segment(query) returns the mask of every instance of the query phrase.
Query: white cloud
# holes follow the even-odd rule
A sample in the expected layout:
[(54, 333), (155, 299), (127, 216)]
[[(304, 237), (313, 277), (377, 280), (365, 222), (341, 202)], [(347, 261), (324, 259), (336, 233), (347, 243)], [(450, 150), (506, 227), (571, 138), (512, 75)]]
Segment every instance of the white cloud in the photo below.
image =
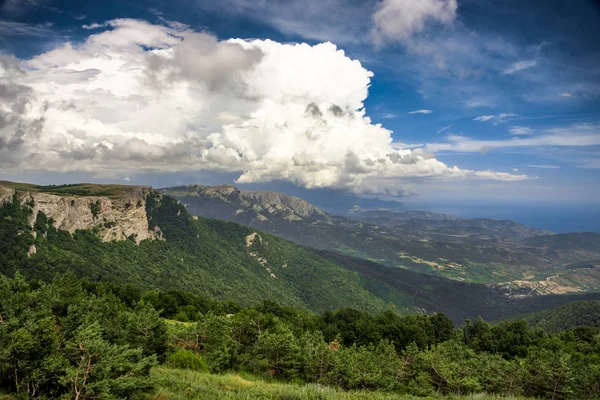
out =
[(533, 130), (527, 127), (519, 126), (512, 126), (509, 130), (509, 132), (513, 135), (529, 135), (533, 134)]
[(430, 114), (434, 111), (425, 109), (419, 109), (421, 110), (417, 110), (409, 112), (408, 114)]
[(514, 63), (508, 68), (503, 71), (503, 74), (513, 74), (519, 71), (530, 68), (534, 67), (538, 64), (536, 60), (525, 60), (523, 61), (519, 61)]
[(93, 23), (91, 24), (86, 24), (82, 25), (82, 28), (89, 30), (92, 30), (101, 28), (107, 26), (104, 24)]
[(392, 113), (386, 113), (381, 116), (382, 119), (392, 119), (397, 118), (397, 115)]
[(511, 117), (515, 116), (515, 114), (509, 113), (501, 113), (496, 116), (496, 117), (501, 120)]
[(443, 151), (468, 152), (479, 152), (483, 149), (510, 148), (550, 146), (571, 147), (578, 147), (595, 146), (600, 145), (600, 125), (588, 124), (577, 124), (564, 128), (554, 128), (546, 130), (544, 134), (538, 136), (520, 137), (515, 137), (505, 140), (479, 140), (473, 139), (463, 136), (453, 135), (448, 137), (449, 141), (445, 143), (431, 143), (426, 145), (425, 149), (432, 152)]
[(508, 118), (515, 116), (515, 114), (509, 113), (499, 113), (501, 114), (493, 115), (482, 115), (475, 118), (472, 120), (481, 122), (494, 121), (494, 123), (498, 123), (503, 121)]
[(372, 73), (332, 44), (282, 44), (268, 40), (219, 40), (209, 34), (194, 32), (183, 24), (153, 25), (143, 21), (120, 19), (107, 22), (106, 28), (91, 35), (80, 46), (66, 43), (51, 51), (21, 62), (13, 58), (0, 60), (0, 78), (7, 85), (0, 87), (2, 122), (0, 126), (0, 166), (6, 171), (73, 171), (132, 176), (138, 173), (157, 171), (167, 172), (209, 170), (240, 173), (238, 183), (284, 180), (309, 188), (328, 187), (361, 192), (401, 193), (407, 181), (415, 179), (486, 179), (508, 181), (527, 179), (527, 175), (488, 171), (475, 171), (448, 166), (421, 149), (410, 149), (393, 142), (390, 130), (371, 122), (364, 108)]
[(439, 23), (448, 24), (452, 23), (456, 17), (456, 11), (458, 7), (457, 0), (382, 0), (372, 17), (373, 21), (372, 37), (377, 46), (387, 42), (404, 41), (422, 30), (427, 22), (434, 21)]
[(546, 165), (528, 164), (530, 165), (526, 165), (529, 167), (541, 169), (558, 169), (561, 167), (554, 165)]
[(560, 93), (559, 96), (562, 97), (569, 98), (573, 97), (573, 94), (566, 92), (562, 93)]
[(48, 23), (42, 24), (30, 24), (12, 21), (4, 20), (0, 20), (0, 36), (37, 36), (42, 37), (55, 36), (56, 34), (52, 29), (52, 24)]

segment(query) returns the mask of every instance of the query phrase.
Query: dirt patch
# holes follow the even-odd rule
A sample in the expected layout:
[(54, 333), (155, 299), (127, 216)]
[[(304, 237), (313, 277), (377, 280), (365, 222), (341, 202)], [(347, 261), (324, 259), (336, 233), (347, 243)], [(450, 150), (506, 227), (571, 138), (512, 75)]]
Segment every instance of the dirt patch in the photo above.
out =
[(257, 232), (253, 232), (253, 233), (245, 237), (245, 241), (246, 247), (250, 247), (255, 242), (255, 238), (258, 236), (259, 241), (262, 245), (262, 238)]

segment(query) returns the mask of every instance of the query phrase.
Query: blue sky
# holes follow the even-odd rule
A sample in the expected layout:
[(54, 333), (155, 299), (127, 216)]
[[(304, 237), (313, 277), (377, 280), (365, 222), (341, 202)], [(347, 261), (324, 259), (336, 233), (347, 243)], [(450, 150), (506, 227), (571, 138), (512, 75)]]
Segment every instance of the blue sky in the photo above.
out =
[[(384, 134), (371, 127), (379, 125), (390, 133), (394, 149), (405, 149), (402, 164), (415, 163), (415, 168), (402, 169), (389, 161), (369, 171), (375, 160), (381, 158), (381, 143), (366, 139), (355, 147), (379, 149), (365, 155), (351, 146), (344, 150), (367, 163), (334, 171), (301, 170), (260, 165), (256, 162), (276, 164), (280, 159), (253, 160), (230, 168), (231, 162), (198, 163), (198, 168), (179, 168), (171, 161), (168, 169), (158, 163), (155, 169), (139, 162), (139, 154), (100, 159), (98, 155), (87, 152), (92, 144), (96, 150), (102, 141), (90, 133), (70, 137), (69, 157), (62, 148), (58, 152), (53, 136), (59, 134), (50, 114), (36, 119), (45, 125), (39, 133), (1, 138), (11, 153), (2, 153), (12, 164), (0, 177), (41, 182), (78, 180), (121, 181), (165, 186), (171, 183), (238, 183), (253, 188), (288, 186), (398, 199), (408, 204), (518, 204), (539, 202), (596, 208), (600, 197), (600, 4), (594, 1), (474, 0), (424, 0), (419, 7), (409, 0), (304, 0), (294, 1), (240, 0), (106, 1), (6, 0), (0, 3), (0, 49), (6, 60), (10, 55), (25, 73), (37, 78), (3, 74), (2, 78), (20, 87), (30, 86), (36, 94), (43, 89), (40, 77), (74, 65), (70, 59), (51, 66), (38, 56), (69, 44), (90, 58), (90, 35), (106, 32), (123, 33), (168, 27), (168, 34), (187, 38), (188, 31), (207, 33), (202, 46), (213, 40), (219, 47), (229, 38), (270, 40), (284, 47), (271, 48), (263, 43), (255, 49), (244, 48), (244, 58), (252, 51), (302, 57), (315, 57), (314, 63), (333, 64), (333, 51), (319, 53), (312, 48), (301, 55), (298, 49), (285, 53), (285, 44), (307, 43), (311, 47), (329, 41), (344, 51), (344, 60), (337, 54), (345, 81), (332, 70), (307, 77), (308, 82), (325, 86), (330, 82), (331, 99), (324, 98), (318, 86), (305, 98), (323, 100), (315, 103), (319, 114), (348, 98), (348, 107), (363, 107), (371, 123), (360, 127), (347, 125), (345, 129), (365, 130), (346, 140)], [(302, 165), (330, 165), (335, 162), (305, 149), (293, 156), (303, 158)], [(234, 104), (221, 92), (219, 116), (233, 114), (248, 104)], [(46, 148), (15, 147), (29, 137), (48, 144)], [(140, 25), (104, 24), (117, 18), (147, 22), (153, 28)], [(180, 44), (135, 42), (145, 51)], [(252, 89), (271, 99), (281, 99), (281, 88), (275, 93), (262, 88)], [(177, 153), (165, 147), (147, 151), (154, 156)], [(118, 116), (97, 116), (108, 128)], [(238, 158), (258, 149), (235, 147)], [(114, 40), (93, 51), (114, 51)], [(220, 130), (209, 123), (186, 120), (186, 124), (210, 125), (210, 129)], [(57, 152), (53, 159), (41, 158), (40, 152)], [(123, 173), (108, 168), (121, 160)], [(95, 168), (81, 167), (88, 156)], [(359, 72), (350, 62), (357, 59), (363, 67)], [(367, 98), (353, 94), (368, 87)], [(36, 126), (31, 118), (17, 126)], [(367, 70), (373, 73), (367, 85), (363, 85)], [(290, 110), (290, 103), (270, 110)], [(111, 151), (119, 140), (107, 139)], [(148, 139), (137, 147), (159, 143)], [(185, 59), (195, 72), (201, 67)], [(291, 116), (284, 123), (291, 127), (295, 119)], [(44, 95), (45, 104), (57, 100)], [(239, 171), (249, 171), (242, 180)], [(253, 112), (270, 109), (253, 107)], [(225, 142), (235, 136), (218, 139)], [(89, 121), (77, 126), (91, 126)]]

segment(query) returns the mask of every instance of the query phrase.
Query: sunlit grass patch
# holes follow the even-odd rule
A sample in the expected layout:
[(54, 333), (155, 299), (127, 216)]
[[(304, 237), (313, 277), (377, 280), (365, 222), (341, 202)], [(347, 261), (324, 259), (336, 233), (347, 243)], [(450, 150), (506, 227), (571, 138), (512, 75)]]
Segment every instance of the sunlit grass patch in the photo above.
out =
[[(244, 399), (305, 400), (414, 400), (427, 398), (392, 393), (347, 391), (315, 384), (303, 384), (274, 382), (266, 381), (251, 375), (230, 373), (221, 375), (160, 367), (153, 370), (152, 375), (157, 384), (157, 393), (151, 398), (157, 400), (178, 400), (189, 399), (193, 400), (232, 399), (240, 400)], [(489, 400), (517, 400), (513, 397), (492, 396), (484, 394), (475, 394), (467, 397), (456, 396), (445, 398), (454, 399)], [(443, 397), (429, 397), (429, 399), (439, 399)]]

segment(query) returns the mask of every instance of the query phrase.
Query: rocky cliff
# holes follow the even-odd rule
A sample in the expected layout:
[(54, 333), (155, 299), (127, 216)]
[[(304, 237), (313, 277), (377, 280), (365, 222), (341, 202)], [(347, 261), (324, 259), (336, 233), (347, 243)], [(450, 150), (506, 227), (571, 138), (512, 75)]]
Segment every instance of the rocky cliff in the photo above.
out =
[[(151, 187), (134, 187), (102, 185), (93, 185), (98, 193), (104, 193), (108, 195), (71, 195), (61, 187), (44, 187), (32, 185), (28, 186), (4, 182), (0, 184), (0, 206), (16, 201), (31, 208), (32, 211), (29, 222), (33, 228), (40, 210), (51, 220), (55, 228), (72, 232), (81, 229), (92, 229), (98, 232), (99, 237), (104, 241), (120, 241), (131, 237), (138, 243), (142, 240), (155, 238), (161, 232), (149, 229), (146, 207), (146, 197), (153, 192)], [(83, 190), (79, 187), (69, 186), (70, 192), (76, 192)]]
[[(328, 215), (321, 209), (300, 198), (275, 192), (265, 192), (243, 191), (231, 185), (210, 186), (196, 185), (190, 185), (163, 189), (162, 192), (180, 199), (190, 210), (194, 214), (211, 218), (226, 219), (232, 215), (236, 215), (244, 224), (253, 221), (289, 221), (312, 220), (329, 220)], [(194, 210), (195, 205), (204, 210)]]

